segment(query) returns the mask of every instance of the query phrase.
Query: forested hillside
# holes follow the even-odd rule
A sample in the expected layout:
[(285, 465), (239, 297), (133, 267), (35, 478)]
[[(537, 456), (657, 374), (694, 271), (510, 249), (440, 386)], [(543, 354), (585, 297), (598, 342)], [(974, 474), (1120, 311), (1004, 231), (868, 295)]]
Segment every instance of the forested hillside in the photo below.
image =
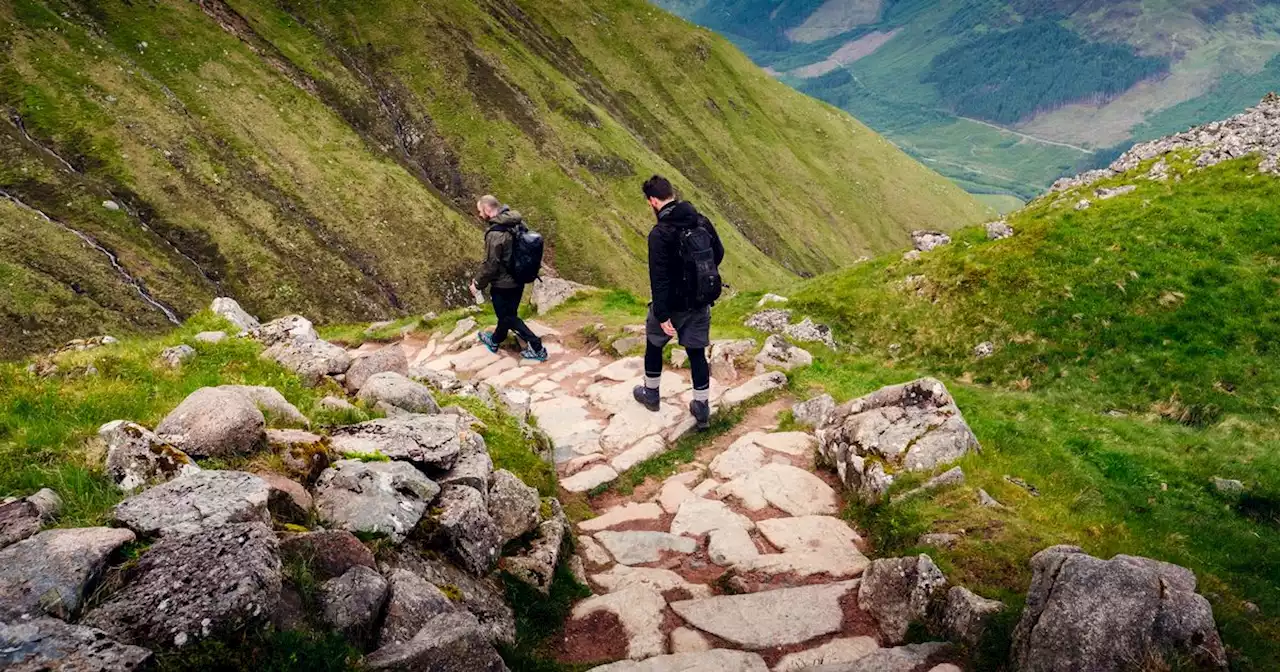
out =
[(863, 255), (904, 243), (911, 228), (956, 226), (983, 218), (982, 206), (851, 118), (772, 81), (729, 43), (637, 0), (412, 3), (395, 0), (361, 2), (15, 0), (0, 5), (0, 99), (5, 119), (0, 128), (0, 355), (9, 357), (104, 331), (152, 330), (197, 312), (215, 295), (231, 295), (259, 314), (300, 312), (319, 319), (374, 319), (467, 301), (465, 282), (480, 253), (480, 229), (471, 216), (476, 196), (496, 191), (550, 238), (550, 264), (563, 276), (589, 283), (639, 289), (644, 281), (644, 235), (652, 221), (637, 186), (650, 173), (664, 172), (718, 223), (730, 252), (725, 274), (736, 287), (749, 288), (833, 269)]
[(1034, 0), (793, 0), (779, 3), (757, 0), (657, 0), (693, 21), (722, 32), (785, 82), (847, 110), (932, 167), (978, 194), (1009, 194), (1031, 199), (1057, 177), (1106, 163), (1134, 142), (1158, 137), (1243, 110), (1270, 90), (1280, 89), (1280, 4), (1265, 0), (1181, 0), (1165, 3)]

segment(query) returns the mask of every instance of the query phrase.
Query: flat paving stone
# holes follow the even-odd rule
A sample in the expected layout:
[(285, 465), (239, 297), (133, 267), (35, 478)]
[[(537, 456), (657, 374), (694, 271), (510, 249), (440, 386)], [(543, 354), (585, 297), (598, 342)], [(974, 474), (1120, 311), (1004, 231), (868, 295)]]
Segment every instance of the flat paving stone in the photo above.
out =
[(726, 407), (732, 407), (742, 404), (759, 395), (784, 387), (787, 383), (786, 375), (779, 372), (770, 372), (753, 378), (742, 384), (729, 390), (721, 397), (720, 404)]
[(602, 531), (595, 534), (596, 540), (605, 547), (618, 563), (626, 565), (635, 565), (656, 562), (660, 560), (664, 551), (685, 554), (693, 553), (696, 549), (696, 540), (663, 532), (643, 531)]
[(733, 650), (715, 649), (708, 651), (671, 654), (652, 658), (640, 662), (630, 661), (622, 661), (594, 668), (590, 672), (768, 672), (768, 668), (764, 661), (758, 654)]
[(877, 651), (880, 647), (875, 639), (870, 637), (861, 636), (857, 637), (836, 639), (815, 648), (783, 656), (774, 666), (774, 672), (798, 672), (814, 666), (850, 663), (863, 658)]
[(752, 529), (755, 525), (750, 519), (729, 509), (723, 502), (699, 498), (693, 498), (685, 501), (680, 507), (670, 527), (672, 534), (696, 536), (708, 533), (713, 530), (729, 527), (736, 527), (746, 530)]
[(662, 487), (658, 496), (658, 502), (664, 511), (673, 514), (677, 512), (680, 505), (686, 500), (695, 497), (693, 493), (685, 483), (676, 481), (667, 481)]
[(597, 464), (560, 481), (560, 486), (568, 492), (585, 492), (616, 479), (619, 475), (612, 467), (602, 464)]
[(764, 466), (767, 462), (764, 452), (753, 440), (753, 436), (748, 434), (733, 442), (725, 451), (714, 458), (709, 466), (711, 472), (715, 477), (726, 481), (747, 476)]
[(861, 537), (841, 519), (830, 516), (798, 516), (796, 517), (765, 520), (757, 522), (757, 528), (769, 543), (784, 551), (818, 551), (825, 550), (844, 551), (855, 548)]
[(781, 589), (751, 594), (724, 596), (674, 602), (670, 607), (690, 625), (746, 649), (762, 649), (799, 644), (841, 630), (843, 621), (840, 599), (858, 586), (859, 582), (855, 580), (828, 584)]
[(627, 654), (629, 659), (640, 660), (666, 654), (666, 637), (661, 630), (666, 602), (660, 593), (644, 585), (634, 585), (619, 591), (591, 597), (577, 604), (571, 613), (575, 620), (582, 620), (599, 611), (609, 612), (617, 617), (627, 635)]
[(595, 532), (608, 529), (631, 522), (659, 520), (665, 513), (659, 505), (652, 503), (638, 503), (630, 502), (608, 510), (593, 518), (581, 522), (578, 526), (579, 530), (587, 532)]
[(577, 539), (579, 554), (588, 565), (595, 565), (600, 566), (607, 565), (613, 562), (613, 558), (605, 548), (591, 536), (587, 535), (580, 535)]
[(691, 598), (711, 597), (711, 589), (707, 585), (691, 583), (673, 571), (657, 568), (632, 567), (624, 565), (616, 565), (607, 571), (591, 576), (591, 580), (608, 592), (617, 592), (636, 585), (644, 586), (658, 592), (678, 589), (687, 591)]
[(740, 566), (755, 560), (759, 555), (759, 551), (746, 529), (735, 526), (730, 526), (713, 530), (709, 534), (708, 554), (712, 562), (722, 567)]
[(733, 480), (716, 489), (719, 495), (736, 497), (746, 507), (752, 510), (759, 510), (771, 505), (793, 516), (833, 514), (838, 511), (838, 499), (835, 491), (817, 476), (806, 470), (784, 464), (770, 463), (745, 476)]
[(805, 432), (777, 432), (775, 433), (764, 433), (754, 438), (754, 442), (764, 449), (797, 457), (813, 454), (817, 448), (818, 444), (817, 438)]
[(620, 473), (625, 472), (640, 463), (662, 454), (667, 448), (667, 443), (662, 437), (654, 435), (645, 438), (612, 459), (610, 463), (613, 468)]

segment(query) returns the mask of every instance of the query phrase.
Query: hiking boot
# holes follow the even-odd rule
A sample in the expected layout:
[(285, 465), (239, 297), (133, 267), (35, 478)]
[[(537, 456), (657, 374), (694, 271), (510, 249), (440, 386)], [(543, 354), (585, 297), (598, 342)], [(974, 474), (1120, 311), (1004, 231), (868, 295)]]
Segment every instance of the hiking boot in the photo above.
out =
[(696, 429), (699, 431), (707, 431), (710, 427), (709, 421), (711, 410), (708, 402), (704, 401), (695, 400), (690, 402), (689, 409), (696, 421)]
[(636, 401), (652, 412), (658, 412), (660, 409), (660, 394), (658, 389), (650, 388), (640, 384), (633, 389), (633, 396)]
[(521, 353), (521, 357), (524, 359), (540, 362), (544, 362), (548, 359), (549, 354), (545, 347), (535, 350), (530, 347), (525, 349)]
[(482, 344), (492, 353), (498, 353), (499, 349), (499, 344), (493, 340), (493, 336), (492, 332), (482, 332), (477, 335)]

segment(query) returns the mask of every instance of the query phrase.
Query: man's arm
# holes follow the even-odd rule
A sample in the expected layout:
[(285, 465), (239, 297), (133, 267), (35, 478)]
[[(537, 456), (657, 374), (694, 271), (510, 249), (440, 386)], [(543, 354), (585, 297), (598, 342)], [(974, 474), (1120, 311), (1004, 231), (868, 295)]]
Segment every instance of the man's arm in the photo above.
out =
[(495, 280), (499, 273), (502, 258), (501, 251), (503, 236), (495, 234), (495, 232), (487, 232), (485, 236), (486, 252), (486, 257), (475, 280), (475, 284), (479, 290), (484, 290)]
[(653, 314), (657, 321), (661, 323), (670, 319), (669, 309), (670, 303), (670, 271), (663, 237), (655, 227), (648, 236), (649, 271)]

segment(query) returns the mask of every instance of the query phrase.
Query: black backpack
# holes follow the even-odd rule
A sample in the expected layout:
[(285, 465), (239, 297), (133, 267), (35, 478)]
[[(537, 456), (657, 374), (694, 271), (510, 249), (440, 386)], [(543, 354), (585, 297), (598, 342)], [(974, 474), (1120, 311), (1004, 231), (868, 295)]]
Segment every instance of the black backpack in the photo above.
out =
[(714, 304), (721, 295), (723, 283), (716, 262), (712, 235), (704, 217), (700, 217), (698, 225), (679, 230), (680, 254), (684, 269), (684, 282), (691, 309)]
[(521, 223), (512, 229), (512, 241), (508, 266), (508, 271), (515, 282), (523, 284), (530, 284), (539, 278), (544, 252), (544, 241), (541, 235)]

